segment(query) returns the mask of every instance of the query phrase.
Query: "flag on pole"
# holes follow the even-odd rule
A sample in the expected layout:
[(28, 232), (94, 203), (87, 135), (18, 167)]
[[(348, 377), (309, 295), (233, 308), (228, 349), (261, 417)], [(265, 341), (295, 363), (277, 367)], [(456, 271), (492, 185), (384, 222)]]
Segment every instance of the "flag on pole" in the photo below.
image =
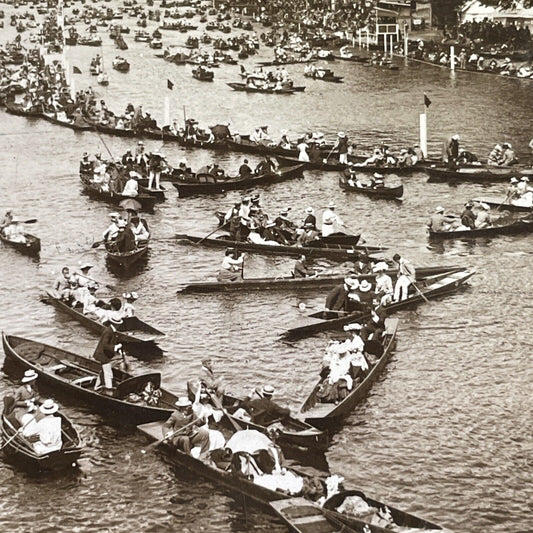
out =
[(81, 71), (78, 67), (74, 66), (73, 67), (73, 73), (75, 74), (79, 74), (83, 73)]
[(173, 90), (174, 85), (171, 81), (167, 79), (167, 87), (169, 90)]
[(424, 103), (427, 109), (431, 105), (431, 101), (424, 92)]

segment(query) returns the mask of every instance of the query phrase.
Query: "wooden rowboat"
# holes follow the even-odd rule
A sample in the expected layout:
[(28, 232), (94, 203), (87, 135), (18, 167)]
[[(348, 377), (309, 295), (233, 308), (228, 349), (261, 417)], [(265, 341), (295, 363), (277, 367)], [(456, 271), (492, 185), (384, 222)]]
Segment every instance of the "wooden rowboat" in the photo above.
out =
[[(3, 334), (2, 338), (5, 355), (4, 370), (18, 378), (28, 369), (32, 369), (39, 374), (39, 383), (50, 391), (64, 393), (77, 402), (85, 403), (96, 411), (107, 417), (117, 425), (139, 424), (159, 420), (166, 420), (174, 410), (175, 395), (160, 387), (161, 374), (151, 373), (138, 376), (134, 376), (117, 368), (112, 369), (115, 388), (112, 395), (101, 394), (93, 389), (102, 367), (98, 361), (39, 342), (20, 337)], [(154, 405), (150, 405), (140, 396), (150, 382), (155, 389), (161, 390), (161, 396)], [(129, 399), (131, 393), (135, 395), (134, 401)]]
[[(333, 287), (342, 283), (346, 275), (324, 275), (324, 276), (300, 278), (289, 277), (271, 278), (259, 278), (241, 279), (235, 282), (195, 282), (187, 284), (177, 290), (177, 294), (195, 294), (219, 292), (278, 290), (301, 290), (325, 288)], [(439, 266), (435, 267), (421, 267), (416, 269), (417, 279), (422, 279), (426, 277), (454, 270), (461, 270), (461, 267), (447, 266)], [(363, 279), (372, 280), (375, 278), (375, 274), (367, 274), (354, 276), (361, 281)], [(392, 269), (385, 272), (394, 280), (398, 271)]]
[(40, 253), (41, 247), (41, 243), (39, 238), (28, 233), (24, 233), (25, 238), (27, 242), (16, 242), (11, 240), (4, 236), (0, 230), (0, 241), (13, 248), (19, 251), (20, 253), (34, 257), (38, 257)]
[[(460, 269), (449, 273), (445, 273), (428, 278), (421, 283), (416, 283), (424, 297), (418, 292), (413, 292), (404, 300), (392, 303), (384, 307), (385, 311), (389, 314), (400, 309), (403, 309), (413, 304), (420, 303), (424, 298), (428, 299), (451, 293), (463, 286), (468, 279), (474, 275), (475, 270)], [(309, 316), (306, 324), (288, 329), (281, 337), (295, 339), (314, 335), (320, 332), (325, 331), (341, 329), (345, 325), (350, 323), (363, 321), (370, 318), (369, 315), (363, 315), (359, 313), (344, 314), (333, 311), (320, 311)]]
[(497, 224), (497, 220), (492, 226), (478, 229), (458, 230), (437, 232), (433, 231), (429, 231), (429, 239), (434, 240), (441, 240), (459, 238), (473, 239), (479, 237), (489, 237), (501, 235), (506, 235), (528, 233), (533, 232), (533, 214), (507, 223)]
[(488, 205), (492, 208), (497, 208), (497, 210), (505, 211), (528, 212), (533, 212), (533, 205), (521, 205), (516, 203), (512, 200), (507, 202), (506, 198), (502, 199), (489, 197), (484, 197), (480, 198), (476, 198), (471, 201), (476, 202), (484, 203)]
[(352, 390), (345, 398), (338, 402), (320, 402), (317, 395), (324, 380), (320, 379), (302, 405), (298, 415), (308, 423), (319, 428), (326, 428), (337, 424), (352, 413), (356, 405), (362, 401), (368, 393), (373, 383), (377, 380), (391, 356), (395, 345), (396, 336), (398, 325), (398, 318), (386, 319), (385, 324), (386, 328), (382, 342), (383, 348), (383, 353), (379, 356), (379, 360), (364, 373), (361, 380), (358, 384), (354, 382)]
[(178, 244), (200, 244), (211, 247), (236, 248), (242, 251), (247, 251), (269, 255), (282, 255), (297, 256), (303, 254), (309, 257), (324, 257), (330, 259), (343, 261), (346, 260), (379, 260), (368, 257), (366, 253), (381, 252), (387, 248), (361, 245), (351, 246), (329, 244), (317, 241), (317, 246), (312, 247), (308, 246), (301, 247), (293, 246), (257, 244), (247, 242), (231, 241), (229, 236), (219, 239), (205, 238), (180, 234), (175, 236)]
[(146, 256), (149, 248), (149, 241), (140, 243), (136, 249), (128, 252), (117, 252), (112, 243), (106, 243), (106, 256), (109, 261), (127, 270)]
[(197, 174), (194, 181), (188, 181), (188, 178), (181, 181), (173, 181), (172, 183), (178, 190), (180, 197), (190, 196), (196, 194), (209, 194), (222, 193), (231, 190), (236, 190), (255, 187), (257, 185), (262, 185), (270, 183), (278, 182), (297, 177), (302, 177), (303, 165), (299, 164), (294, 166), (284, 168), (274, 172), (270, 172), (259, 175), (252, 175), (248, 177), (242, 177), (238, 176), (225, 179), (218, 179), (209, 174)]
[(36, 454), (31, 442), (19, 432), (21, 428), (17, 428), (3, 415), (0, 427), (0, 435), (2, 443), (4, 443), (3, 452), (8, 461), (25, 470), (33, 473), (40, 472), (57, 471), (77, 467), (77, 463), (82, 451), (82, 442), (76, 429), (70, 420), (63, 413), (57, 413), (61, 420), (62, 439), (63, 443), (61, 449), (41, 455)]
[[(154, 357), (160, 356), (164, 353), (157, 344), (156, 336), (163, 336), (164, 333), (136, 317), (124, 317), (122, 324), (116, 326), (116, 335), (119, 342), (123, 344), (128, 354), (143, 359), (150, 359)], [(42, 299), (43, 302), (52, 305), (60, 311), (66, 314), (88, 329), (100, 335), (105, 328), (103, 324), (74, 308), (68, 305), (63, 301), (57, 298), (51, 293), (47, 291), (47, 297)]]
[(250, 93), (276, 94), (284, 94), (288, 95), (297, 92), (295, 88), (287, 88), (275, 89), (270, 87), (264, 88), (252, 87), (244, 83), (233, 82), (229, 83), (225, 83), (235, 91), (242, 91)]
[(507, 182), (511, 177), (526, 176), (533, 176), (533, 168), (478, 166), (464, 167), (454, 170), (443, 167), (437, 167), (427, 166), (426, 171), (429, 175), (429, 182), (447, 181), (454, 182)]
[(339, 175), (339, 185), (343, 190), (376, 198), (397, 200), (403, 196), (403, 184), (393, 187), (389, 187), (385, 186), (381, 187), (358, 187), (350, 184), (344, 175)]

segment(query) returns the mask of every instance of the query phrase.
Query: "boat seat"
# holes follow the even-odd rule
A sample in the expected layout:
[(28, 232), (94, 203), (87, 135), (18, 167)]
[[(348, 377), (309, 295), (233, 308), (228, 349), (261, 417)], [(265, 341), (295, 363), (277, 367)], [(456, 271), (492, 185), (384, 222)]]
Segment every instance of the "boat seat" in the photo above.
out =
[(50, 367), (48, 367), (48, 369), (50, 372), (54, 372), (56, 373), (67, 368), (67, 366), (63, 364), (57, 364)]
[(72, 384), (77, 385), (83, 387), (87, 387), (95, 383), (95, 382), (97, 378), (96, 376), (83, 376), (83, 377), (76, 379), (72, 381)]

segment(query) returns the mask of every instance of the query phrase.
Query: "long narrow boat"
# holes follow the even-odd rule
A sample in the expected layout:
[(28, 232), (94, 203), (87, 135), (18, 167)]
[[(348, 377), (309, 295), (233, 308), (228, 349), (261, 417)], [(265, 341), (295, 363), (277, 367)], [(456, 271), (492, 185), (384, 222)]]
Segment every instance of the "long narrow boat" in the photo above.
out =
[(289, 95), (298, 92), (293, 88), (283, 88), (277, 89), (268, 87), (266, 88), (262, 88), (252, 87), (244, 83), (234, 82), (225, 83), (235, 91), (241, 91), (251, 93), (274, 94), (280, 94)]
[(17, 104), (11, 101), (6, 101), (5, 104), (6, 112), (13, 115), (22, 116), (29, 118), (42, 118), (42, 106), (37, 106), (33, 109), (25, 109), (22, 104)]
[[(90, 197), (117, 205), (122, 201), (126, 199), (132, 199), (129, 197), (103, 190), (94, 183), (84, 174), (80, 174), (80, 179), (82, 183), (84, 190)], [(134, 198), (137, 201), (141, 204), (141, 208), (145, 211), (153, 211), (154, 207), (158, 200), (157, 197), (146, 194), (140, 194)]]
[(284, 255), (295, 256), (303, 254), (309, 257), (324, 257), (330, 259), (343, 261), (356, 259), (373, 260), (367, 254), (386, 250), (386, 248), (380, 247), (360, 245), (352, 246), (318, 243), (316, 247), (305, 246), (303, 247), (293, 246), (258, 244), (246, 242), (233, 241), (228, 238), (216, 239), (185, 235), (176, 235), (177, 243), (186, 245), (191, 244), (197, 245), (201, 244), (210, 247), (236, 248), (242, 251), (246, 251), (269, 255)]
[(172, 181), (173, 184), (178, 190), (180, 197), (184, 197), (199, 194), (211, 194), (222, 193), (231, 190), (236, 190), (250, 188), (261, 185), (278, 182), (297, 177), (302, 177), (303, 165), (299, 164), (291, 167), (286, 167), (274, 172), (270, 172), (259, 175), (253, 175), (244, 178), (239, 176), (222, 179), (217, 179), (213, 176), (209, 174), (197, 174), (195, 181)]
[[(474, 275), (475, 270), (460, 269), (451, 273), (446, 273), (428, 278), (421, 283), (416, 283), (421, 292), (411, 292), (407, 299), (391, 303), (384, 308), (388, 314), (416, 303), (432, 298), (451, 293), (455, 291)], [(295, 339), (314, 335), (320, 332), (340, 329), (347, 324), (364, 320), (369, 317), (359, 313), (343, 314), (332, 312), (320, 311), (309, 316), (306, 324), (288, 329), (281, 337), (286, 338)]]
[(82, 452), (82, 442), (76, 429), (70, 420), (63, 413), (57, 413), (61, 419), (62, 445), (61, 449), (41, 455), (36, 454), (30, 441), (19, 432), (21, 428), (17, 428), (3, 415), (0, 427), (0, 434), (1, 440), (5, 445), (2, 450), (8, 461), (23, 469), (33, 473), (38, 472), (58, 471), (76, 467), (79, 458)]
[(348, 181), (345, 176), (341, 174), (339, 177), (339, 185), (343, 190), (375, 198), (399, 200), (403, 195), (403, 184), (391, 187), (387, 186), (379, 187), (359, 187), (355, 185), (351, 185)]
[[(77, 402), (85, 403), (98, 412), (112, 420), (116, 424), (138, 424), (167, 419), (173, 411), (177, 396), (160, 387), (161, 374), (151, 373), (138, 376), (134, 376), (117, 368), (112, 369), (115, 388), (112, 395), (102, 394), (93, 389), (102, 366), (96, 361), (71, 352), (39, 342), (3, 333), (2, 337), (5, 356), (4, 369), (18, 378), (26, 369), (32, 369), (39, 374), (39, 383), (51, 391), (64, 393)], [(161, 392), (161, 397), (157, 399), (152, 394), (150, 405), (142, 396), (149, 384)]]
[(9, 239), (0, 231), (0, 241), (13, 248), (14, 248), (24, 255), (28, 255), (34, 257), (38, 257), (40, 253), (41, 247), (41, 243), (39, 238), (28, 233), (24, 233), (26, 241), (24, 242), (19, 242), (13, 241)]
[[(292, 149), (286, 149), (281, 147), (276, 144), (268, 144), (258, 143), (250, 140), (249, 135), (244, 135), (228, 139), (227, 138), (226, 143), (229, 149), (239, 152), (249, 153), (261, 155), (269, 155), (282, 156), (288, 158), (293, 158), (297, 160), (299, 152), (295, 145)], [(321, 154), (324, 158), (332, 155), (333, 146), (332, 144), (321, 146)], [(292, 160), (287, 166), (291, 166), (295, 164)]]
[(276, 442), (282, 447), (287, 446), (305, 448), (323, 452), (327, 451), (329, 444), (329, 438), (327, 432), (321, 431), (304, 421), (292, 416), (285, 419), (276, 421), (264, 426), (243, 419), (234, 415), (235, 411), (239, 408), (240, 399), (229, 394), (225, 394), (222, 399), (222, 404), (226, 408), (228, 416), (232, 418), (237, 425), (244, 429), (253, 429), (259, 431), (268, 435), (270, 431), (275, 431), (277, 434)]
[[(148, 324), (134, 315), (133, 317), (125, 317), (121, 325), (116, 326), (116, 335), (119, 342), (123, 344), (129, 354), (141, 358), (149, 358), (162, 355), (162, 351), (157, 344), (157, 336), (163, 336), (164, 333)], [(51, 293), (47, 291), (47, 296), (40, 301), (52, 305), (60, 311), (66, 314), (77, 321), (86, 328), (100, 335), (104, 329), (103, 324), (68, 305), (63, 301), (57, 298)]]
[(337, 402), (323, 402), (319, 400), (318, 395), (324, 379), (320, 379), (302, 405), (298, 415), (308, 423), (319, 428), (326, 428), (337, 424), (352, 413), (356, 405), (366, 397), (373, 383), (377, 380), (391, 356), (394, 349), (398, 324), (398, 318), (392, 318), (385, 321), (386, 330), (382, 339), (383, 351), (377, 362), (364, 373), (359, 383), (354, 382), (352, 391), (343, 399)]
[(528, 233), (533, 232), (533, 214), (528, 216), (505, 223), (499, 223), (495, 222), (492, 226), (478, 229), (442, 231), (441, 232), (429, 231), (429, 239), (434, 240), (441, 240), (459, 238), (466, 238), (473, 239), (479, 237), (489, 237), (501, 235), (506, 235)]
[(522, 205), (517, 201), (513, 200), (509, 201), (506, 198), (502, 199), (490, 197), (480, 197), (472, 200), (473, 202), (477, 202), (484, 203), (498, 210), (504, 211), (529, 212), (533, 212), (533, 205)]
[[(319, 531), (325, 533), (337, 533), (354, 531), (358, 533), (386, 533), (407, 530), (411, 533), (418, 529), (422, 533), (429, 533), (433, 531), (443, 531), (443, 527), (369, 497), (359, 490), (344, 490), (328, 498), (322, 507), (315, 503), (300, 497), (271, 502), (271, 506), (290, 528), (301, 533), (315, 533)], [(388, 510), (387, 514), (392, 518), (386, 528), (369, 521), (368, 511), (359, 516), (345, 513), (341, 513), (337, 510), (348, 497), (355, 497), (362, 500), (371, 510), (373, 516)], [(380, 524), (386, 524), (385, 520), (381, 519)]]
[(429, 166), (425, 169), (429, 176), (428, 182), (507, 182), (511, 177), (528, 176), (533, 176), (533, 168), (515, 167), (504, 167), (476, 166), (460, 168), (454, 170), (442, 167), (435, 167)]
[[(219, 292), (252, 291), (277, 290), (301, 290), (333, 287), (342, 283), (346, 275), (320, 275), (316, 277), (297, 278), (293, 277), (267, 278), (259, 278), (241, 279), (235, 282), (195, 282), (186, 284), (177, 290), (177, 294), (197, 294)], [(449, 266), (439, 266), (435, 267), (421, 267), (416, 269), (417, 279), (422, 279), (426, 277), (456, 270), (461, 270), (461, 267)], [(360, 280), (364, 279), (371, 280), (375, 279), (375, 274), (365, 274), (363, 275), (351, 276)], [(397, 270), (392, 269), (385, 272), (395, 281)]]
[(62, 126), (77, 131), (89, 131), (94, 130), (94, 126), (85, 122), (84, 120), (82, 124), (77, 123), (73, 121), (68, 121), (60, 120), (51, 114), (47, 113), (44, 113), (40, 116), (45, 120), (53, 124)]
[[(174, 465), (179, 466), (179, 470), (185, 469), (196, 477), (200, 476), (211, 481), (235, 494), (240, 495), (272, 512), (272, 508), (267, 504), (283, 500), (290, 501), (291, 496), (285, 491), (269, 489), (252, 481), (251, 476), (245, 476), (234, 472), (232, 468), (223, 468), (216, 466), (213, 461), (205, 462), (181, 451), (164, 440), (158, 447), (164, 452), (166, 458)], [(164, 427), (162, 421), (138, 425), (138, 430), (152, 442), (162, 440)], [(308, 481), (313, 475), (315, 480), (320, 480), (321, 486), (325, 484), (324, 474), (318, 475), (317, 471), (312, 469), (308, 473), (302, 469), (298, 469), (293, 471)], [(403, 523), (422, 524), (423, 522), (429, 524), (413, 515), (399, 511), (393, 514), (398, 521), (402, 515)], [(334, 533), (349, 532), (351, 526), (346, 526), (346, 522), (352, 518), (346, 515), (335, 519), (343, 523)], [(367, 524), (371, 533), (387, 533), (383, 529)], [(383, 508), (386, 504), (364, 497), (368, 502)], [(328, 530), (316, 529), (312, 533), (329, 533)], [(349, 493), (363, 494), (359, 491), (353, 490)], [(359, 529), (357, 533), (363, 533), (363, 529)], [(438, 525), (433, 529), (441, 529)], [(393, 507), (390, 511), (396, 511)], [(311, 500), (306, 500), (311, 504)]]
[(139, 244), (134, 250), (127, 252), (117, 252), (111, 243), (106, 243), (106, 256), (109, 261), (127, 270), (146, 256), (149, 248), (149, 240)]

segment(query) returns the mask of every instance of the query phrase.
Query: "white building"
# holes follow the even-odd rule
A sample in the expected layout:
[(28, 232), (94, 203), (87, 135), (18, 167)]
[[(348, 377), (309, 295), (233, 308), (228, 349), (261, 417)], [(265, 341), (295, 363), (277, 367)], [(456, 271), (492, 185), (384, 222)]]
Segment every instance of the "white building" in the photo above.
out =
[(533, 8), (525, 8), (521, 5), (517, 5), (515, 8), (505, 9), (483, 5), (477, 0), (471, 0), (464, 5), (460, 12), (461, 22), (479, 22), (486, 19), (496, 22), (500, 22), (505, 25), (514, 24), (519, 27), (524, 26), (528, 27), (533, 33)]

